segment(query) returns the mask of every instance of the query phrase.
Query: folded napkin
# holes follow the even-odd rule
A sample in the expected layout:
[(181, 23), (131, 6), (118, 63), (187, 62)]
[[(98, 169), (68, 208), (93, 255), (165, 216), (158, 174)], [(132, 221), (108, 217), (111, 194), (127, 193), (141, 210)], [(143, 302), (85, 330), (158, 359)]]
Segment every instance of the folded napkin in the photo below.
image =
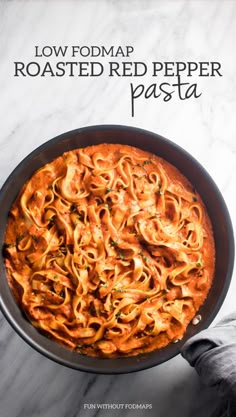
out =
[(188, 340), (181, 349), (181, 354), (196, 370), (205, 385), (215, 388), (217, 392), (222, 399), (220, 409), (217, 410), (210, 416), (215, 417), (236, 417), (236, 311), (223, 319), (214, 327), (202, 331)]

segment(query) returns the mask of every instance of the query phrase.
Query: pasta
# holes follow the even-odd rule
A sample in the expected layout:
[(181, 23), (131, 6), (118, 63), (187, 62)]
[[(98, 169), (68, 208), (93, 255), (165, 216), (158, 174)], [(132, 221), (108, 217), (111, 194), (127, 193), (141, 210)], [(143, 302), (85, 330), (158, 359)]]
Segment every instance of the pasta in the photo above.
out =
[(215, 260), (214, 240), (211, 224), (202, 200), (188, 180), (173, 166), (166, 161), (152, 154), (137, 148), (118, 144), (101, 144), (67, 152), (38, 170), (25, 185), (19, 194), (10, 211), (5, 237), (4, 256), (9, 284), (18, 303), (32, 324), (50, 338), (68, 348), (89, 356), (108, 357), (119, 357), (135, 355), (163, 347), (182, 338), (188, 325), (204, 301), (212, 284)]

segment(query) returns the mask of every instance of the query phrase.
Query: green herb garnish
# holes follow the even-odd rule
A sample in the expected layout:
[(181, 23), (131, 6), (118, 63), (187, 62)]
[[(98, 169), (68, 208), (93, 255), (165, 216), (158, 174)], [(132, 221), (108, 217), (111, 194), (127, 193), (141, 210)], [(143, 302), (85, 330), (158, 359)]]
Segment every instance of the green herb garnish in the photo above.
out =
[(70, 208), (71, 213), (77, 213), (77, 209), (79, 205), (77, 204), (72, 204)]
[(127, 291), (126, 290), (120, 287), (115, 287), (114, 290), (115, 292), (119, 292), (123, 293)]
[[(16, 237), (16, 244), (17, 246), (20, 242), (25, 236), (23, 234)], [(33, 239), (33, 236), (32, 237)]]
[(114, 190), (112, 188), (108, 187), (106, 189), (106, 193), (112, 192)]
[(148, 164), (152, 164), (152, 161), (150, 160), (146, 160), (142, 163), (138, 163), (134, 165), (137, 166), (144, 168), (144, 166)]
[(5, 243), (4, 245), (4, 249), (10, 248), (14, 246), (13, 244), (9, 243), (10, 244)]
[(148, 261), (148, 257), (145, 255), (140, 251), (138, 254), (147, 262)]
[(200, 258), (196, 263), (196, 267), (201, 268), (203, 265), (203, 260)]
[(147, 165), (148, 164), (152, 164), (152, 161), (151, 160), (147, 160), (143, 162), (143, 166)]

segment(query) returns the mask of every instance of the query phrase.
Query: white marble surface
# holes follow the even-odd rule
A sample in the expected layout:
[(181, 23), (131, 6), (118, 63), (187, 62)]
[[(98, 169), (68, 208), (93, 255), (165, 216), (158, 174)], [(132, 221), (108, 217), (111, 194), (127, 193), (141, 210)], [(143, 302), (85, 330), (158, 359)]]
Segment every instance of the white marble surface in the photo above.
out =
[[(228, 0), (188, 0), (146, 1), (138, 0), (36, 1), (0, 1), (0, 107), (1, 123), (0, 146), (0, 186), (13, 169), (30, 151), (47, 140), (63, 132), (87, 125), (113, 123), (131, 125), (157, 132), (182, 146), (201, 162), (215, 180), (223, 194), (236, 229), (236, 200), (235, 195), (236, 173), (236, 144), (235, 140), (236, 122), (236, 83), (235, 78), (236, 2)], [(202, 386), (194, 370), (179, 356), (160, 366), (134, 374), (115, 376), (97, 376), (74, 371), (53, 363), (36, 352), (19, 338), (1, 314), (0, 324), (0, 417), (65, 417), (92, 416), (189, 417), (209, 417), (209, 404), (215, 401), (214, 392), (207, 390), (202, 394)], [(71, 77), (57, 78), (14, 78), (13, 61), (34, 61), (34, 45), (130, 45), (134, 47), (133, 60), (138, 61), (221, 61), (223, 77), (198, 79), (199, 86), (203, 93), (201, 99), (181, 101), (174, 99), (167, 103), (159, 99), (139, 100), (135, 109), (135, 117), (131, 118), (129, 84), (131, 80), (127, 78), (75, 78)], [(84, 403), (152, 403), (152, 409), (144, 411), (112, 411), (84, 410)], [(235, 309), (236, 278), (234, 274), (229, 292), (216, 320)], [(200, 411), (197, 404), (201, 395), (205, 396), (205, 409)]]

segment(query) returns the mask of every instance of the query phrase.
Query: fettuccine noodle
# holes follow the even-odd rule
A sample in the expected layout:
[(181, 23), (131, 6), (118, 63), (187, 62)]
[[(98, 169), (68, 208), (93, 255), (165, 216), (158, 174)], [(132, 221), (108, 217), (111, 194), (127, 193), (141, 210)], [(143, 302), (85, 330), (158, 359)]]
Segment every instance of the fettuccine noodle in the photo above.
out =
[(215, 256), (214, 242), (211, 224), (201, 198), (186, 178), (174, 167), (162, 159), (143, 150), (125, 145), (102, 144), (67, 152), (37, 171), (25, 185), (11, 208), (5, 238), (5, 263), (10, 286), (17, 301), (33, 325), (50, 338), (68, 348), (87, 355), (105, 357), (118, 357), (135, 355), (157, 349), (182, 338), (188, 325), (206, 298), (213, 279)]

